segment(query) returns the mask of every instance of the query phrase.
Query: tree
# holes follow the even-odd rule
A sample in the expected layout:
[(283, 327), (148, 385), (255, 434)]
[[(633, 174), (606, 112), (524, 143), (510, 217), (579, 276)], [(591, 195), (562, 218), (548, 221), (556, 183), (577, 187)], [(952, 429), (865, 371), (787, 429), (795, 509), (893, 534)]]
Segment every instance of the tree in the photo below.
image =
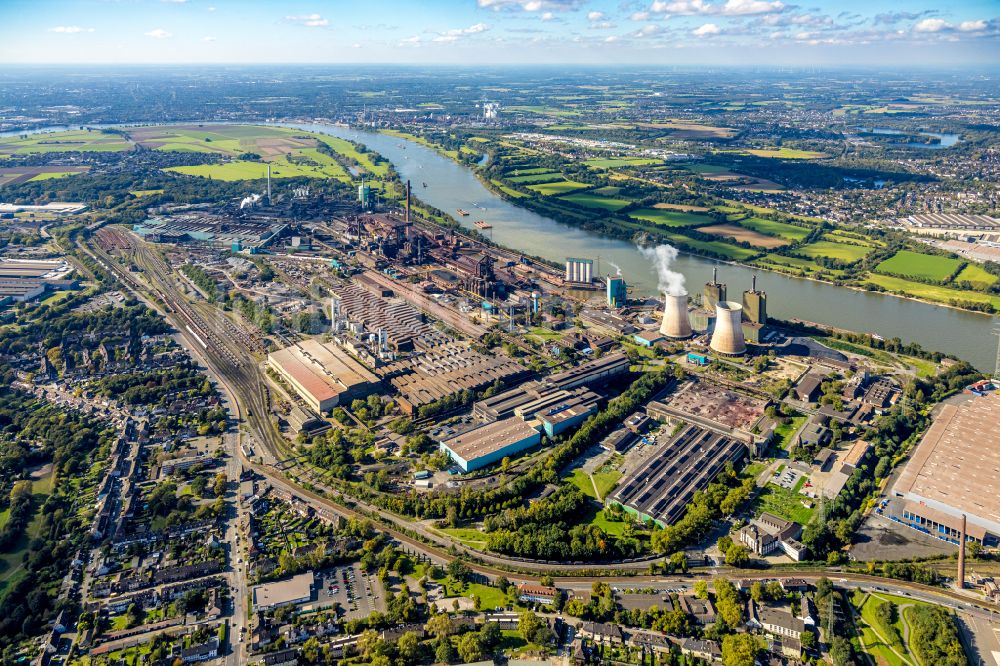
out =
[(723, 639), (721, 648), (723, 665), (728, 666), (754, 666), (759, 648), (756, 638), (748, 633), (726, 635)]
[(378, 633), (373, 629), (367, 629), (358, 636), (357, 643), (358, 650), (364, 659), (370, 660), (376, 646), (380, 639)]
[(756, 602), (759, 603), (763, 601), (765, 597), (765, 591), (763, 585), (758, 581), (756, 581), (751, 584), (750, 593), (751, 599)]
[(453, 623), (447, 613), (438, 613), (429, 619), (425, 626), (427, 632), (435, 636), (438, 640), (442, 640), (451, 635), (454, 631)]
[(816, 635), (811, 631), (803, 631), (800, 637), (801, 644), (803, 648), (808, 649), (814, 649), (817, 645), (817, 639)]
[(213, 490), (216, 497), (222, 497), (225, 493), (227, 482), (227, 476), (222, 472), (220, 472), (216, 475)]
[(447, 572), (454, 580), (464, 583), (472, 572), (462, 559), (453, 559), (447, 566)]
[(739, 567), (745, 566), (749, 561), (749, 552), (745, 546), (741, 544), (733, 544), (726, 553), (726, 564), (730, 566)]
[(499, 623), (495, 622), (487, 622), (480, 632), (480, 642), (485, 648), (492, 649), (498, 645), (502, 637), (502, 632)]
[(708, 586), (707, 582), (702, 580), (697, 580), (694, 585), (694, 590), (696, 598), (704, 600), (708, 598), (709, 595), (708, 590)]
[(551, 641), (552, 635), (547, 623), (531, 611), (525, 611), (520, 614), (518, 624), (518, 630), (524, 639), (531, 643), (543, 645)]
[(466, 663), (470, 663), (480, 661), (484, 658), (484, 652), (478, 633), (469, 632), (462, 636), (458, 644), (458, 653), (461, 659)]
[(542, 586), (551, 587), (555, 584), (554, 583), (552, 576), (548, 574), (544, 574), (540, 579), (540, 583)]
[(419, 656), (420, 648), (420, 639), (417, 633), (412, 631), (408, 631), (403, 634), (397, 642), (397, 648), (401, 659), (407, 664), (411, 664), (416, 662)]
[(766, 591), (767, 597), (771, 600), (777, 600), (783, 597), (785, 593), (779, 581), (774, 580), (769, 582), (766, 587)]
[(853, 647), (850, 641), (846, 638), (839, 635), (834, 635), (831, 641), (830, 653), (834, 666), (853, 666), (856, 662)]
[(440, 641), (435, 652), (435, 659), (437, 663), (446, 664), (450, 664), (455, 658), (455, 651), (449, 640), (445, 639)]
[(303, 645), (302, 652), (303, 656), (308, 662), (313, 663), (317, 662), (319, 660), (320, 650), (320, 645), (318, 639), (314, 636), (308, 639)]

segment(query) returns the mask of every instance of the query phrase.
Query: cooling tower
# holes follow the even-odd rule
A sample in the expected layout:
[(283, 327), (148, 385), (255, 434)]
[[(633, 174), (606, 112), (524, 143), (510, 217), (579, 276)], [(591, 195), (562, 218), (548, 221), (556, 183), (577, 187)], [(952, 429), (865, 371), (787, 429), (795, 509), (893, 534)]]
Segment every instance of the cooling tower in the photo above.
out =
[(669, 337), (679, 339), (688, 338), (693, 334), (688, 314), (687, 301), (687, 293), (677, 295), (665, 294), (664, 313), (659, 333)]
[(719, 353), (727, 355), (741, 355), (745, 353), (746, 346), (742, 328), (742, 305), (732, 301), (722, 301), (716, 304), (716, 322), (710, 345), (712, 349)]

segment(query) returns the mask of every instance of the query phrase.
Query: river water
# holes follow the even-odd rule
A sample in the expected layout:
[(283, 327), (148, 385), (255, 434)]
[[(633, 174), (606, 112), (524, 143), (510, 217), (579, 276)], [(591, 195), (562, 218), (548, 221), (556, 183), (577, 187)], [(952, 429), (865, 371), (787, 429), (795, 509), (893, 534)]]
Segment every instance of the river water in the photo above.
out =
[[(464, 226), (473, 229), (473, 222), (482, 219), (493, 225), (492, 239), (501, 245), (562, 264), (567, 257), (592, 258), (595, 262), (595, 274), (613, 273), (619, 266), (634, 296), (656, 295), (656, 276), (650, 264), (632, 244), (552, 220), (515, 205), (490, 192), (469, 169), (421, 145), (405, 139), (329, 124), (281, 123), (290, 126), (333, 135), (363, 144), (388, 159), (404, 180), (409, 179), (416, 197), (452, 215)], [(949, 353), (966, 360), (985, 371), (992, 371), (996, 358), (997, 340), (991, 333), (1000, 323), (1000, 318), (928, 304), (884, 294), (864, 292), (681, 253), (674, 268), (685, 275), (689, 291), (696, 294), (717, 267), (720, 281), (728, 285), (730, 298), (738, 301), (743, 290), (749, 288), (752, 274), (758, 274), (758, 287), (768, 293), (768, 313), (777, 318), (803, 320), (920, 343), (924, 348)], [(51, 127), (40, 130), (0, 133), (0, 136), (63, 130), (69, 127)], [(467, 218), (457, 215), (458, 207), (471, 212)]]
[[(631, 244), (549, 219), (510, 203), (486, 189), (471, 170), (423, 146), (404, 139), (340, 126), (316, 124), (295, 124), (302, 129), (323, 132), (360, 143), (390, 160), (404, 180), (409, 179), (415, 195), (421, 200), (452, 215), (463, 225), (471, 229), (474, 221), (482, 219), (493, 225), (492, 239), (499, 244), (562, 264), (568, 256), (594, 259), (596, 273), (613, 273), (617, 264), (637, 296), (656, 294), (656, 278), (650, 265)], [(676, 261), (676, 269), (686, 276), (689, 291), (696, 293), (711, 277), (713, 268), (718, 268), (720, 281), (728, 284), (730, 298), (738, 299), (743, 290), (750, 287), (752, 273), (758, 273), (758, 287), (768, 292), (768, 312), (778, 318), (794, 318), (916, 342), (930, 350), (940, 350), (967, 360), (984, 370), (993, 370), (997, 340), (990, 333), (995, 318), (876, 293), (860, 291), (683, 254)], [(467, 218), (457, 215), (458, 207), (471, 212)]]

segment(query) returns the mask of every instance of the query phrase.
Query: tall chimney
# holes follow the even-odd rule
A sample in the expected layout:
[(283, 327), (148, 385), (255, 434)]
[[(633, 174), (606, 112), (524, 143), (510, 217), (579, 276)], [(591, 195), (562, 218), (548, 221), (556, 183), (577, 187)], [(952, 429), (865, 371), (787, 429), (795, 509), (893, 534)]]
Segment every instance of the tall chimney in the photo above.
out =
[(406, 197), (405, 218), (405, 222), (409, 224), (410, 218), (410, 203), (411, 187), (410, 180), (406, 180)]
[(959, 589), (964, 589), (965, 581), (965, 557), (966, 533), (966, 525), (967, 517), (963, 513), (961, 524), (959, 549), (958, 554), (958, 567), (956, 584)]
[(269, 163), (267, 166), (267, 191), (268, 205), (271, 205), (272, 201), (271, 200), (271, 166)]
[(756, 274), (752, 274), (752, 285), (751, 290), (752, 292), (756, 292)]

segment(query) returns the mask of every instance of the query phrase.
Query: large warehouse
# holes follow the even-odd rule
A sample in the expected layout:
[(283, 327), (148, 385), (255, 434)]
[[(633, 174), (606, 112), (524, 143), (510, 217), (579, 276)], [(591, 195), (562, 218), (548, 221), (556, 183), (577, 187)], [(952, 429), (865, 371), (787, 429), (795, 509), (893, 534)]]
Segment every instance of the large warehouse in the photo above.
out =
[(267, 362), (269, 368), (275, 370), (300, 396), (314, 410), (321, 413), (330, 411), (338, 405), (360, 398), (364, 398), (379, 389), (379, 379), (344, 351), (332, 344), (326, 344), (310, 339), (269, 354)]
[(744, 444), (721, 434), (693, 425), (687, 425), (677, 435), (658, 445), (646, 461), (625, 478), (611, 499), (644, 520), (652, 519), (662, 526), (673, 524), (682, 517), (694, 493), (704, 488), (723, 471), (727, 462), (736, 462), (746, 457), (748, 452)]
[(982, 397), (972, 398), (960, 404), (945, 404), (904, 469), (893, 489), (896, 495), (907, 500), (893, 518), (909, 526), (951, 543), (958, 543), (962, 514), (967, 515), (967, 538), (990, 545), (1000, 542), (1000, 393), (992, 393)]
[(442, 442), (440, 446), (464, 472), (476, 470), (502, 460), (506, 456), (515, 455), (542, 442), (540, 427), (535, 421), (526, 421), (515, 417), (487, 424), (461, 434)]

